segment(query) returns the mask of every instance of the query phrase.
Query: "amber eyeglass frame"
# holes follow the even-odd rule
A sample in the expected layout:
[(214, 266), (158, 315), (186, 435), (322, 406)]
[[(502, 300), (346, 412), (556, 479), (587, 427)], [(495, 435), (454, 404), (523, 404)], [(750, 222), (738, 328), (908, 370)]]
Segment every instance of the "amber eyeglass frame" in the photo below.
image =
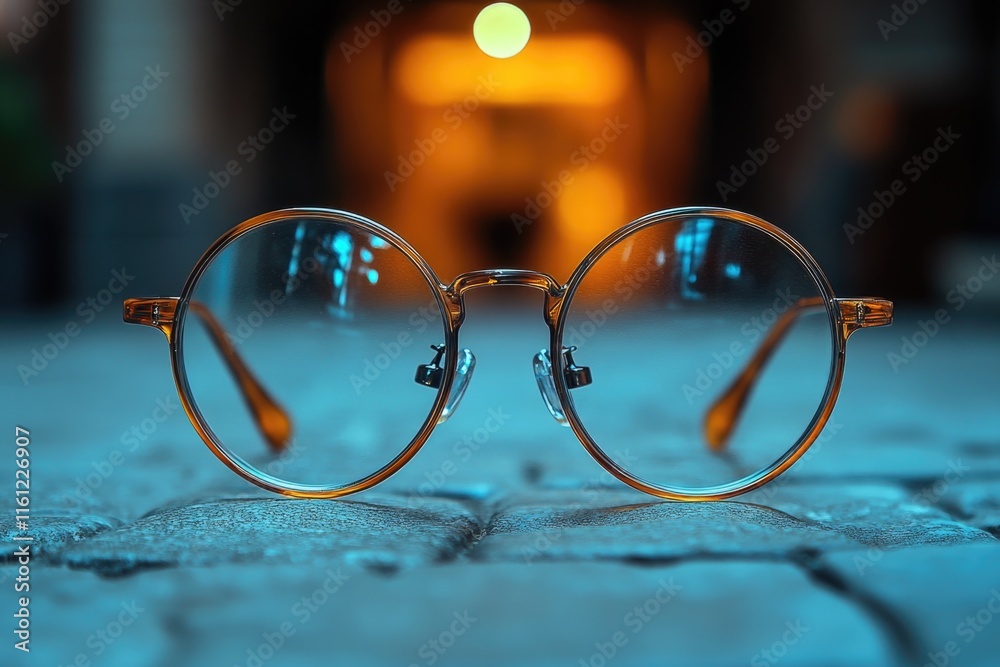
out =
[[(573, 368), (562, 353), (551, 354), (553, 386), (566, 421), (589, 454), (614, 477), (636, 489), (661, 498), (683, 501), (721, 500), (749, 492), (773, 480), (795, 463), (818, 438), (833, 410), (842, 383), (848, 338), (858, 329), (892, 324), (893, 303), (876, 297), (837, 298), (816, 261), (793, 237), (774, 225), (749, 214), (725, 208), (687, 207), (654, 212), (628, 223), (605, 238), (581, 262), (564, 285), (545, 273), (519, 269), (486, 269), (459, 274), (449, 285), (441, 282), (424, 259), (400, 236), (377, 222), (351, 212), (320, 208), (292, 208), (266, 213), (246, 221), (227, 231), (208, 248), (190, 273), (178, 297), (129, 298), (124, 301), (123, 321), (158, 328), (168, 339), (173, 377), (184, 410), (201, 439), (222, 462), (246, 480), (276, 493), (301, 498), (332, 498), (359, 492), (380, 483), (402, 468), (419, 450), (443, 418), (456, 375), (460, 353), (459, 332), (465, 317), (464, 294), (472, 289), (500, 285), (531, 287), (544, 293), (543, 318), (550, 331), (549, 351), (561, 351), (568, 307), (589, 270), (614, 245), (639, 230), (674, 219), (709, 217), (742, 223), (770, 236), (797, 258), (817, 286), (821, 296), (796, 302), (779, 317), (737, 376), (707, 411), (703, 425), (707, 446), (716, 451), (724, 450), (757, 377), (798, 317), (808, 310), (825, 309), (833, 334), (833, 363), (822, 403), (799, 441), (768, 467), (734, 482), (696, 490), (654, 484), (635, 476), (614, 462), (588, 434), (577, 414), (569, 394)], [(213, 259), (227, 246), (249, 232), (271, 223), (304, 218), (343, 224), (382, 238), (405, 255), (426, 279), (443, 314), (445, 335), (442, 382), (427, 418), (411, 442), (384, 467), (352, 483), (328, 487), (292, 484), (241, 464), (213, 435), (193, 400), (185, 374), (178, 324), (189, 312), (202, 319), (214, 344), (233, 376), (261, 434), (274, 452), (281, 452), (290, 442), (293, 425), (281, 405), (270, 395), (230, 343), (222, 326), (207, 308), (191, 298), (196, 286)]]

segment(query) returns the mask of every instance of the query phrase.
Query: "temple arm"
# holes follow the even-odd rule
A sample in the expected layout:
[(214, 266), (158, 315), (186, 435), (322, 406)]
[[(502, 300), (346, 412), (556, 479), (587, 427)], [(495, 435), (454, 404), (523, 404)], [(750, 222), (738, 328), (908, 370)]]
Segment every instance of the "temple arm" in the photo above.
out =
[[(725, 449), (737, 425), (754, 386), (774, 352), (784, 340), (799, 317), (805, 313), (825, 308), (825, 300), (820, 297), (801, 299), (780, 315), (746, 365), (733, 381), (712, 404), (706, 413), (703, 424), (706, 441), (711, 450), (720, 451)], [(893, 306), (891, 302), (882, 299), (868, 298), (852, 299), (834, 299), (834, 306), (839, 309), (843, 325), (844, 340), (858, 328), (889, 325), (892, 321)]]
[[(241, 394), (254, 419), (257, 427), (273, 451), (282, 451), (288, 444), (292, 431), (292, 422), (287, 413), (264, 388), (233, 345), (225, 329), (207, 306), (197, 301), (190, 301), (188, 307), (204, 324), (215, 347), (238, 385)], [(124, 300), (124, 322), (151, 326), (160, 329), (170, 340), (178, 298), (174, 297), (160, 298), (132, 298)]]

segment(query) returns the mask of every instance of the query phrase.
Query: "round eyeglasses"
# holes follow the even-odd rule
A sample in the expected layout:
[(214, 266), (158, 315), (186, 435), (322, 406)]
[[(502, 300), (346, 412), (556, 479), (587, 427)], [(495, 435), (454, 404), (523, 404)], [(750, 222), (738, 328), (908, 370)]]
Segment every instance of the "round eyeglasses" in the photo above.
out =
[(787, 470), (819, 436), (834, 407), (844, 370), (846, 340), (856, 329), (892, 323), (892, 302), (875, 298), (836, 298), (815, 260), (789, 234), (749, 214), (718, 208), (680, 208), (653, 213), (619, 228), (590, 252), (564, 285), (544, 273), (510, 268), (466, 272), (445, 285), (408, 243), (384, 226), (351, 212), (303, 208), (270, 212), (242, 223), (219, 238), (196, 264), (178, 297), (125, 299), (124, 321), (158, 328), (168, 337), (174, 378), (184, 409), (203, 441), (231, 469), (262, 488), (296, 497), (331, 498), (367, 489), (398, 471), (458, 406), (475, 369), (475, 356), (458, 344), (468, 290), (499, 285), (524, 285), (544, 292), (543, 318), (549, 330), (549, 345), (531, 362), (543, 402), (557, 422), (572, 429), (588, 452), (612, 475), (644, 493), (675, 500), (722, 500), (761, 486)]

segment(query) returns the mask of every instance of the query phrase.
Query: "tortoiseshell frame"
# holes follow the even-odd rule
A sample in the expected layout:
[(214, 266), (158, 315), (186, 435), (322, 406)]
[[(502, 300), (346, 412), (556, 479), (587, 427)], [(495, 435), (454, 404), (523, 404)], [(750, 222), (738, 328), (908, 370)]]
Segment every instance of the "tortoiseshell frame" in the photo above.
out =
[[(654, 212), (627, 224), (600, 242), (576, 269), (564, 286), (545, 273), (515, 269), (488, 269), (461, 274), (449, 285), (440, 282), (425, 260), (398, 235), (376, 222), (350, 212), (315, 208), (286, 209), (264, 214), (239, 224), (218, 238), (197, 262), (178, 297), (125, 299), (124, 321), (158, 328), (168, 338), (174, 380), (185, 412), (203, 441), (231, 470), (260, 487), (289, 496), (307, 498), (335, 498), (371, 488), (396, 472), (418, 452), (442, 417), (456, 374), (459, 331), (465, 317), (464, 296), (468, 290), (497, 285), (526, 286), (544, 292), (543, 317), (549, 329), (552, 370), (556, 393), (570, 426), (587, 451), (612, 475), (636, 489), (661, 498), (686, 501), (722, 500), (753, 490), (777, 477), (799, 459), (818, 437), (833, 410), (843, 378), (847, 338), (860, 328), (889, 325), (892, 320), (892, 302), (875, 298), (837, 298), (817, 263), (797, 241), (776, 226), (746, 213), (721, 208), (689, 207)], [(810, 303), (803, 306), (824, 307), (829, 317), (834, 347), (831, 371), (821, 408), (817, 411), (802, 437), (774, 464), (738, 482), (702, 489), (661, 486), (642, 480), (617, 465), (591, 438), (576, 413), (563, 370), (562, 337), (566, 322), (563, 315), (588, 271), (606, 251), (627, 236), (649, 226), (673, 219), (696, 216), (720, 218), (746, 224), (774, 238), (800, 261), (819, 288), (821, 303)], [(193, 401), (184, 371), (180, 327), (175, 326), (191, 307), (193, 290), (210, 263), (225, 247), (248, 232), (269, 223), (304, 217), (343, 223), (382, 238), (406, 255), (427, 281), (442, 312), (445, 338), (444, 379), (428, 416), (411, 442), (390, 463), (355, 483), (330, 487), (292, 484), (242, 466), (212, 434)], [(741, 374), (743, 389), (739, 377), (710, 411), (705, 427), (709, 447), (723, 448), (754, 378), (792, 323), (791, 319), (772, 328), (775, 333), (762, 344)], [(240, 385), (265, 438), (274, 449), (280, 450), (290, 429), (280, 408), (259, 384), (234, 351), (215, 341)], [(785, 315), (794, 319), (800, 310), (794, 308)], [(213, 324), (208, 312), (209, 330)]]

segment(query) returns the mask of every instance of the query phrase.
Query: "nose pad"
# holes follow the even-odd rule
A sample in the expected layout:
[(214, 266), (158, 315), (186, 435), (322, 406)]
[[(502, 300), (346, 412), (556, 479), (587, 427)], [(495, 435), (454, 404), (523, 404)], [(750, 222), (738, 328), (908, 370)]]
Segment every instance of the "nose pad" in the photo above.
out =
[(563, 411), (555, 387), (551, 359), (547, 349), (543, 349), (533, 357), (533, 370), (541, 396), (549, 412), (558, 423), (563, 426), (570, 426)]
[(473, 374), (475, 368), (476, 360), (472, 352), (468, 349), (462, 349), (459, 353), (456, 369), (456, 373), (445, 408), (442, 413), (438, 421), (438, 425), (444, 423), (451, 415), (458, 406), (467, 388)]
[[(437, 423), (442, 424), (447, 420), (457, 407), (463, 397), (473, 373), (476, 361), (474, 356), (469, 349), (461, 349), (456, 366), (456, 374), (444, 409)], [(433, 388), (439, 388), (442, 384), (444, 368), (440, 364), (445, 351), (445, 345), (431, 345), (435, 353), (433, 360), (428, 364), (419, 365), (414, 379), (416, 383)]]

